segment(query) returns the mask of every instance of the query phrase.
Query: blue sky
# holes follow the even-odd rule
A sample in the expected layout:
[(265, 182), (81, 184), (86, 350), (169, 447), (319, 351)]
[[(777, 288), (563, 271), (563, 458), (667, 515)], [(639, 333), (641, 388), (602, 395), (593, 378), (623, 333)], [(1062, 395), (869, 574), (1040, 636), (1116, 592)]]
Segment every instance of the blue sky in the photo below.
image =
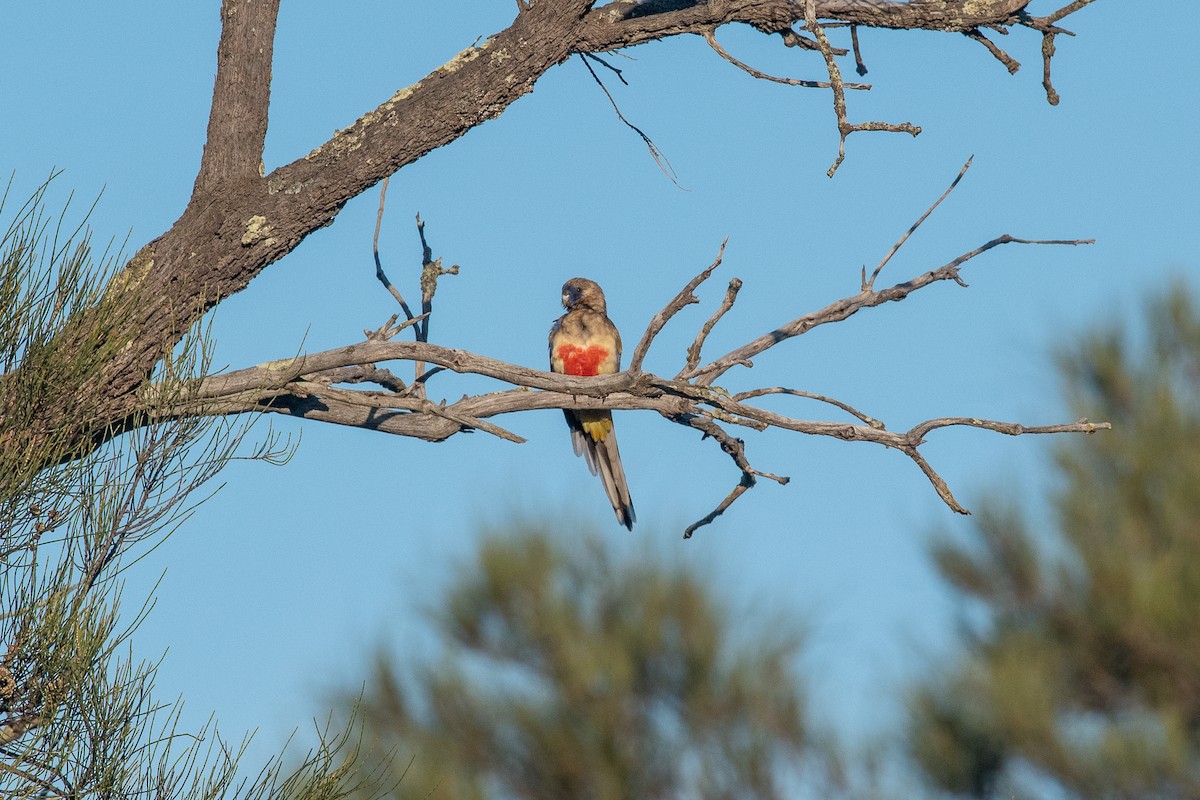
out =
[[(999, 41), (1025, 67), (1015, 76), (961, 35), (860, 31), (872, 92), (849, 95), (850, 120), (914, 121), (922, 136), (856, 133), (835, 179), (824, 177), (838, 145), (829, 93), (756, 81), (720, 59), (696, 36), (643, 46), (616, 60), (632, 86), (608, 82), (626, 117), (648, 133), (673, 163), (684, 191), (667, 180), (576, 59), (557, 68), (504, 114), (393, 177), (380, 248), (393, 281), (413, 297), (420, 252), (412, 217), (421, 212), (435, 253), (464, 269), (439, 287), (431, 340), (540, 367), (563, 280), (580, 274), (600, 281), (630, 351), (651, 316), (730, 239), (724, 264), (700, 297), (654, 344), (646, 368), (670, 375), (733, 275), (746, 281), (738, 303), (709, 340), (712, 355), (857, 290), (860, 266), (873, 266), (974, 153), (969, 176), (885, 269), (880, 283), (904, 281), (1002, 233), (1031, 238), (1097, 238), (1092, 248), (999, 247), (966, 267), (967, 290), (946, 282), (784, 344), (722, 381), (731, 390), (783, 384), (837, 397), (901, 430), (931, 416), (971, 415), (1036, 424), (1066, 421), (1048, 351), (1093, 323), (1134, 316), (1140, 298), (1182, 273), (1197, 278), (1199, 62), (1178, 1), (1156, 4), (1156, 23), (1132, 39), (1126, 4), (1102, 0), (1066, 20), (1078, 37), (1059, 37), (1053, 76), (1063, 103), (1050, 108), (1041, 89), (1040, 39), (1022, 29)], [(970, 523), (944, 507), (911, 461), (880, 448), (776, 433), (744, 435), (757, 468), (792, 476), (790, 486), (761, 485), (687, 543), (678, 534), (728, 492), (738, 476), (719, 449), (651, 414), (621, 413), (616, 424), (640, 522), (632, 535), (616, 527), (600, 486), (573, 455), (558, 411), (498, 420), (530, 441), (521, 447), (477, 433), (437, 445), (277, 419), (275, 428), (303, 439), (287, 467), (235, 463), (222, 476), (227, 486), (129, 575), (130, 600), (144, 595), (165, 568), (156, 606), (134, 641), (146, 658), (168, 651), (156, 681), (162, 697), (185, 696), (192, 721), (215, 713), (228, 737), (259, 728), (254, 751), (262, 755), (327, 711), (330, 690), (362, 681), (370, 648), (384, 640), (408, 657), (428, 651), (417, 608), (432, 603), (486, 526), (543, 514), (597, 528), (614, 548), (635, 554), (645, 547), (702, 569), (749, 620), (796, 612), (811, 630), (803, 667), (818, 716), (858, 741), (899, 719), (896, 688), (946, 655), (957, 607), (935, 578), (925, 551), (933, 531), (965, 536)], [(0, 171), (14, 173), (17, 197), (60, 168), (54, 197), (104, 195), (91, 221), (98, 234), (139, 246), (169, 227), (187, 202), (203, 143), (219, 33), (217, 2), (13, 5), (0, 28)], [(299, 157), (400, 89), (512, 19), (512, 2), (284, 4), (277, 39), (266, 170)], [(353, 342), (396, 310), (375, 279), (369, 248), (378, 194), (374, 189), (215, 312), (216, 363), (232, 368)], [(968, 508), (993, 488), (1034, 504), (1046, 479), (1050, 440), (950, 429), (933, 434), (924, 452)], [(749, 30), (723, 29), (718, 37), (733, 54), (770, 73), (820, 79), (822, 62)], [(442, 375), (431, 390), (450, 399), (491, 384)], [(809, 418), (841, 418), (802, 400), (774, 399), (769, 405)]]

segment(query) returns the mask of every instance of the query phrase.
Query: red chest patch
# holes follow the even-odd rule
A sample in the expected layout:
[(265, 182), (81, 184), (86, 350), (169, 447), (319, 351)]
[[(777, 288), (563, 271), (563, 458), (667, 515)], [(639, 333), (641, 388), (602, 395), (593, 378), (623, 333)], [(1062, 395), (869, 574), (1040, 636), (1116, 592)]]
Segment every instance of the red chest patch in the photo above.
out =
[(558, 348), (556, 353), (563, 363), (563, 370), (565, 374), (577, 376), (597, 376), (599, 365), (609, 357), (609, 349), (603, 346), (595, 345), (584, 348), (569, 344), (564, 344)]

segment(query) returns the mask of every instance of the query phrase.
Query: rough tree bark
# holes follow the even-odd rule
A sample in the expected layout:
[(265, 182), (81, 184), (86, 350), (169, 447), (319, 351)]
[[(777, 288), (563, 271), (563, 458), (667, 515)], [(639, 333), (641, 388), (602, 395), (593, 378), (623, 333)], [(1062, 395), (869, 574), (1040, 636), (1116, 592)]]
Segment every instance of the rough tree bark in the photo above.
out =
[[(100, 302), (77, 315), (37, 357), (0, 378), (0, 454), (42, 453), (46, 437), (57, 437), (56, 461), (79, 457), (129, 428), (169, 415), (274, 411), (435, 440), (472, 427), (515, 438), (482, 418), (511, 410), (572, 404), (650, 409), (715, 436), (743, 471), (743, 485), (755, 479), (737, 440), (716, 424), (731, 422), (876, 441), (909, 453), (938, 487), (936, 475), (916, 452), (925, 432), (942, 424), (978, 424), (1014, 434), (1025, 429), (1005, 423), (931, 421), (905, 434), (890, 433), (862, 414), (863, 424), (803, 423), (749, 407), (744, 401), (757, 394), (728, 395), (710, 384), (720, 375), (766, 348), (751, 344), (703, 367), (696, 358), (671, 381), (640, 372), (642, 347), (627, 373), (589, 382), (527, 369), (423, 343), (388, 342), (395, 329), (379, 331), (367, 343), (203, 380), (190, 396), (165, 405), (149, 379), (154, 367), (205, 313), (293, 250), (308, 234), (331, 223), (348, 200), (490, 118), (529, 92), (542, 75), (574, 54), (594, 54), (683, 34), (702, 35), (726, 58), (712, 34), (723, 25), (744, 22), (787, 45), (821, 52), (829, 80), (813, 84), (832, 90), (840, 137), (859, 130), (920, 131), (907, 123), (849, 123), (846, 116), (843, 81), (825, 29), (833, 25), (940, 31), (970, 36), (1012, 70), (1016, 62), (983, 33), (1024, 26), (1041, 34), (1048, 100), (1057, 102), (1048, 72), (1059, 20), (1092, 1), (1077, 0), (1042, 18), (1029, 15), (1022, 0), (708, 0), (622, 0), (595, 8), (593, 0), (518, 0), (514, 22), (392, 96), (298, 160), (262, 175), (278, 0), (225, 0), (208, 136), (192, 196), (178, 222), (144, 247), (114, 276)], [(494, 377), (517, 386), (546, 390), (445, 408), (409, 390), (341, 397), (331, 383), (364, 379), (378, 361), (407, 358)], [(94, 354), (77, 379), (42, 388), (34, 409), (19, 388), (29, 372), (46, 368), (45, 360), (82, 351)], [(911, 283), (876, 291), (865, 276), (861, 293), (793, 322), (793, 333), (908, 294)], [(958, 268), (973, 252), (918, 280), (958, 279)], [(675, 310), (690, 301), (699, 277), (676, 300)], [(961, 510), (942, 483), (937, 490), (951, 507)], [(1002, 236), (977, 251), (1022, 239)], [(1086, 426), (1057, 426), (1055, 430), (1091, 430)]]

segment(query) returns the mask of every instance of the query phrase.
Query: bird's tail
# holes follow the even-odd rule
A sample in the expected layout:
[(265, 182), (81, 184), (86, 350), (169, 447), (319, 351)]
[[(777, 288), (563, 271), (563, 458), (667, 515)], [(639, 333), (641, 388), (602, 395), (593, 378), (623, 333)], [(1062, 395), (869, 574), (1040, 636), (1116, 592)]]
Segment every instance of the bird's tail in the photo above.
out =
[(618, 447), (610, 412), (574, 412), (579, 424), (577, 428), (573, 426), (573, 442), (576, 453), (584, 456), (592, 473), (599, 475), (619, 523), (631, 531), (636, 518)]
[(610, 432), (603, 441), (594, 443), (596, 462), (600, 476), (619, 523), (631, 531), (636, 518), (618, 447), (615, 432)]

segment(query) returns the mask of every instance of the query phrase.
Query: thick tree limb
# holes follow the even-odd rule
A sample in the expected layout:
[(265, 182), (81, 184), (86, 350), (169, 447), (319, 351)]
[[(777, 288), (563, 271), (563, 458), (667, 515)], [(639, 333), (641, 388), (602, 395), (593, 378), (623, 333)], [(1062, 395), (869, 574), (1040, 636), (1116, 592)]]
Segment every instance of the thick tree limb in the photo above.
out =
[(220, 186), (261, 177), (263, 149), (267, 129), (274, 36), (280, 0), (232, 0), (221, 5), (222, 28), (217, 54), (217, 72), (205, 146), (195, 188), (198, 194), (208, 194)]

